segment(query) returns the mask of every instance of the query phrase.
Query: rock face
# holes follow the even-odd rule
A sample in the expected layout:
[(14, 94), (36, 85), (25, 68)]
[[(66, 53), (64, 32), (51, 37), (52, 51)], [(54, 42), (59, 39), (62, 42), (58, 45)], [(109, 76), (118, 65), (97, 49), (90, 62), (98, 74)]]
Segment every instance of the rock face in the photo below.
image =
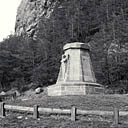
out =
[[(76, 36), (84, 40), (78, 40), (80, 41), (84, 41), (85, 39), (85, 35), (88, 36), (93, 35), (97, 32), (99, 31), (99, 24), (95, 21), (96, 20), (95, 15), (96, 15), (95, 12), (96, 8), (94, 6), (93, 9), (88, 7), (89, 6), (93, 6), (93, 2), (89, 2), (89, 0), (85, 1), (85, 0), (78, 1), (78, 0), (33, 0), (22, 0), (20, 5), (17, 11), (17, 14), (15, 28), (15, 33), (18, 35), (26, 34), (32, 37), (36, 38), (36, 34), (38, 33), (39, 29), (36, 28), (42, 28), (44, 31), (44, 29), (42, 21), (46, 23), (47, 24), (45, 29), (49, 29), (49, 30), (57, 33), (63, 30), (61, 29), (64, 29), (64, 31), (58, 36), (62, 35), (65, 39), (66, 38), (70, 36), (72, 38)], [(61, 30), (56, 31), (56, 30), (50, 30), (52, 28), (59, 29)], [(49, 18), (51, 23), (46, 22), (48, 21)], [(67, 35), (66, 37), (64, 34), (64, 33)], [(95, 20), (92, 22), (92, 19)], [(51, 26), (50, 25), (50, 24), (54, 24)], [(92, 27), (87, 27), (90, 26)], [(90, 21), (91, 19), (91, 23)]]
[(17, 11), (17, 14), (15, 28), (15, 32), (17, 35), (21, 35), (26, 33), (28, 35), (31, 37), (32, 37), (36, 38), (36, 29), (38, 26), (39, 22), (42, 17), (47, 18), (49, 18), (57, 2), (56, 1), (56, 0), (52, 1), (54, 0), (22, 0), (20, 5)]

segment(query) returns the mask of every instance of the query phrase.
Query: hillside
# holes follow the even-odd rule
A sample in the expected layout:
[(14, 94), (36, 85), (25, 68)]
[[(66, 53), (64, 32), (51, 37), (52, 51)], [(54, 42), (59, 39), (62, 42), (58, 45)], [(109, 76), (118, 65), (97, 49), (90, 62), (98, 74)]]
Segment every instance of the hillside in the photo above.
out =
[(108, 93), (127, 93), (128, 91), (128, 36), (128, 2), (124, 0), (71, 0), (22, 0), (17, 11), (17, 15), (15, 29), (15, 35), (11, 35), (6, 39), (0, 43), (0, 90), (8, 90), (12, 88), (16, 88), (21, 91), (21, 92), (31, 88), (35, 88), (39, 86), (48, 86), (56, 83), (57, 78), (60, 66), (60, 62), (63, 52), (63, 48), (64, 44), (73, 42), (77, 41), (87, 43), (89, 43), (91, 50), (91, 58), (94, 70), (96, 76), (97, 82), (103, 85), (110, 90)]
[[(99, 83), (118, 86), (119, 82), (128, 80), (127, 75), (126, 66), (128, 62), (128, 46), (127, 44), (128, 40), (127, 36), (128, 30), (128, 4), (126, 0), (106, 0), (108, 1), (102, 0), (69, 0), (36, 0), (32, 1), (28, 0), (22, 0), (22, 1), (18, 9), (16, 21), (15, 30), (17, 35), (23, 35), (25, 34), (44, 45), (44, 48), (47, 49), (46, 51), (48, 58), (52, 59), (55, 55), (59, 60), (62, 53), (62, 48), (65, 43), (70, 42), (79, 41), (89, 43), (91, 47), (91, 55), (95, 72), (97, 78)], [(49, 79), (54, 79), (51, 75)], [(58, 51), (57, 53), (56, 48)]]

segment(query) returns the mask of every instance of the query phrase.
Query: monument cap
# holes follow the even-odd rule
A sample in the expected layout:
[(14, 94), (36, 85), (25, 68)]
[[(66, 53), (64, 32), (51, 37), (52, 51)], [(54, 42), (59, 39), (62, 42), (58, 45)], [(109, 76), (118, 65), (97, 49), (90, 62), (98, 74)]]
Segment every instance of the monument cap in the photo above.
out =
[(88, 44), (88, 43), (75, 42), (73, 43), (68, 43), (64, 45), (63, 49), (64, 51), (68, 49), (81, 49), (90, 50), (90, 48)]

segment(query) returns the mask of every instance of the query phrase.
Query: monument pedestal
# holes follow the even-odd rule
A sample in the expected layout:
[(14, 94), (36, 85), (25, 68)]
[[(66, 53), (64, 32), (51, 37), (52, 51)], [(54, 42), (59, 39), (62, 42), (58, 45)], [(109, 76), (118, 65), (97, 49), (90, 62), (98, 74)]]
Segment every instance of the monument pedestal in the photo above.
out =
[(53, 86), (48, 87), (48, 95), (51, 96), (55, 96), (70, 95), (81, 95), (96, 94), (103, 94), (103, 88), (99, 85), (98, 85), (95, 83), (86, 83), (82, 82), (84, 83), (80, 82), (82, 83), (78, 82), (80, 83), (72, 82), (67, 82), (69, 83), (64, 83), (52, 85)]
[(93, 71), (89, 53), (89, 48), (88, 44), (80, 43), (81, 42), (76, 42), (74, 43), (66, 44), (63, 49), (64, 49), (64, 54), (62, 57), (60, 70), (56, 84), (49, 87), (48, 88), (48, 95), (51, 96), (71, 95), (79, 95), (96, 94), (100, 94), (104, 92), (103, 89), (103, 88), (100, 84), (96, 83), (96, 79)]

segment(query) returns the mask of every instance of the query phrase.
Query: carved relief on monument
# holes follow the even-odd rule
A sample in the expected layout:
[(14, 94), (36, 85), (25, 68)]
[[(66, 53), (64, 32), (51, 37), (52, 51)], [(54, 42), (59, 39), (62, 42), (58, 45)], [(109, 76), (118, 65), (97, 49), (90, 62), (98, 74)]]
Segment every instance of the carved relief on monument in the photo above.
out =
[(66, 54), (62, 55), (61, 64), (61, 68), (62, 78), (65, 82), (66, 79), (67, 74), (66, 76), (67, 73), (67, 69), (69, 64), (69, 54)]

